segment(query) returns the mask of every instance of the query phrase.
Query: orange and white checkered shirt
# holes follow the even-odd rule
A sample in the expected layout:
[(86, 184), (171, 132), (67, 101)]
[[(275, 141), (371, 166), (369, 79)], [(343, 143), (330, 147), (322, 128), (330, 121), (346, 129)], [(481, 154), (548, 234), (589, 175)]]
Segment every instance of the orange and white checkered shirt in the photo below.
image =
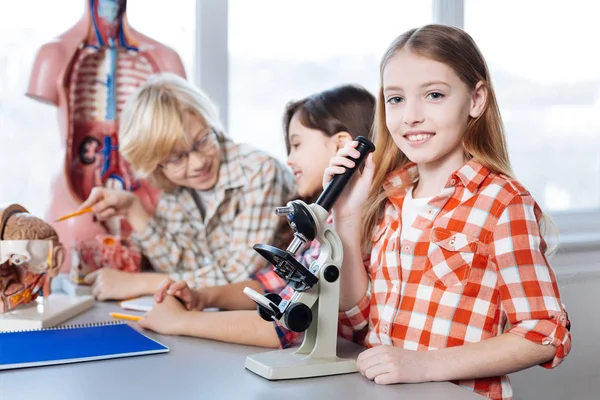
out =
[[(556, 357), (542, 366), (550, 369), (560, 364), (571, 349), (571, 338), (567, 326), (567, 315), (561, 302), (555, 276), (544, 254), (546, 244), (540, 233), (539, 223), (542, 212), (528, 191), (514, 180), (490, 171), (473, 158), (450, 177), (440, 195), (433, 198), (411, 226), (402, 227), (401, 212), (406, 190), (414, 181), (416, 166), (412, 164), (391, 173), (384, 187), (388, 195), (383, 217), (372, 238), (373, 246), (370, 259), (365, 262), (370, 281), (369, 291), (355, 307), (340, 314), (340, 323), (346, 333), (364, 331), (366, 347), (388, 344), (411, 350), (425, 351), (462, 345), (469, 342), (477, 342), (509, 332), (541, 344), (550, 344), (556, 347)], [(508, 376), (458, 381), (453, 383), (492, 399), (512, 399), (512, 389)], [(401, 228), (405, 230), (404, 239), (400, 239)]]
[(204, 220), (189, 188), (180, 188), (173, 192), (162, 194), (154, 217), (144, 233), (134, 237), (156, 270), (169, 273), (173, 279), (184, 279), (193, 287), (222, 285), (247, 279), (255, 272), (266, 265), (266, 261), (251, 247), (258, 243), (271, 243), (280, 217), (275, 215), (275, 208), (284, 205), (295, 191), (295, 180), (289, 169), (272, 157), (247, 145), (234, 143), (230, 140), (221, 140), (221, 161), (218, 181), (214, 189), (214, 197), (205, 205)]

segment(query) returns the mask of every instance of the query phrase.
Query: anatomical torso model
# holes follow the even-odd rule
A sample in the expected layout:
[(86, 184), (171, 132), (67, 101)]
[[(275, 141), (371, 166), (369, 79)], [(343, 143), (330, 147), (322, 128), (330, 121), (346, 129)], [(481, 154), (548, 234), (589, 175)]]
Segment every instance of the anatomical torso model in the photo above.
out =
[[(186, 77), (180, 57), (171, 49), (129, 27), (126, 17), (126, 0), (85, 0), (85, 13), (75, 25), (52, 41), (43, 45), (36, 55), (26, 96), (56, 106), (65, 153), (64, 168), (53, 182), (48, 221), (54, 221), (60, 216), (73, 212), (89, 194), (94, 186), (114, 187), (132, 191), (138, 195), (149, 212), (153, 213), (160, 192), (145, 181), (136, 179), (119, 152), (118, 133), (119, 115), (129, 95), (153, 73), (170, 72)], [(53, 223), (62, 243), (69, 249), (63, 270), (68, 271), (72, 268), (83, 268), (71, 257), (74, 249), (81, 260), (82, 250), (113, 254), (115, 250), (107, 247), (124, 244), (116, 251), (121, 254), (130, 250), (131, 254), (125, 254), (126, 259), (135, 261), (139, 265), (137, 250), (127, 245), (130, 228), (126, 222), (118, 219), (102, 224), (94, 220), (90, 213), (63, 222)], [(132, 269), (131, 265), (112, 265), (121, 269)], [(93, 269), (98, 266), (84, 265), (84, 269)]]

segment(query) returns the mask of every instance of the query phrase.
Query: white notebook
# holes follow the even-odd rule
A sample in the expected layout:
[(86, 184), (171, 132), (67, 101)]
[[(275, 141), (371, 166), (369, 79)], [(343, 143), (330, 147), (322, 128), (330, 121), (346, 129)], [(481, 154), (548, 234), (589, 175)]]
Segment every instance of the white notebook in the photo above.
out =
[(55, 326), (93, 307), (95, 302), (93, 296), (72, 296), (61, 293), (51, 293), (47, 299), (39, 297), (34, 301), (20, 306), (13, 310), (0, 314), (0, 332), (6, 331), (32, 329), (41, 329)]
[(143, 296), (138, 298), (128, 300), (120, 302), (121, 309), (136, 311), (147, 312), (151, 310), (154, 303), (154, 296)]

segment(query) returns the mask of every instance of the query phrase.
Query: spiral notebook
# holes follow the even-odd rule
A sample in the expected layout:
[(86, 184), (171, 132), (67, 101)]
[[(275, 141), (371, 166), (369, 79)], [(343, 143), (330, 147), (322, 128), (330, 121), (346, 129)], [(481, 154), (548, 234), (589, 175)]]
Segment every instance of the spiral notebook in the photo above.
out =
[(127, 324), (122, 322), (112, 321), (112, 322), (67, 326), (37, 330), (0, 332), (0, 370), (33, 367), (91, 361), (116, 358), (138, 356), (170, 352), (169, 348), (139, 332)]

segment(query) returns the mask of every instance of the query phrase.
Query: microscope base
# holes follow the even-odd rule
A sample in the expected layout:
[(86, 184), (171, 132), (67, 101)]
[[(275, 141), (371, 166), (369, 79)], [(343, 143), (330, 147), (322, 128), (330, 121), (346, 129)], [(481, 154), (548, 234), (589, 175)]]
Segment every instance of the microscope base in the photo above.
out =
[(271, 351), (247, 356), (245, 363), (245, 368), (269, 380), (281, 380), (323, 376), (344, 374), (357, 372), (356, 359), (359, 353), (366, 349), (353, 343), (339, 339), (339, 342), (347, 342), (340, 346), (341, 355), (348, 358), (325, 359), (313, 358), (306, 354), (296, 354), (297, 348)]

